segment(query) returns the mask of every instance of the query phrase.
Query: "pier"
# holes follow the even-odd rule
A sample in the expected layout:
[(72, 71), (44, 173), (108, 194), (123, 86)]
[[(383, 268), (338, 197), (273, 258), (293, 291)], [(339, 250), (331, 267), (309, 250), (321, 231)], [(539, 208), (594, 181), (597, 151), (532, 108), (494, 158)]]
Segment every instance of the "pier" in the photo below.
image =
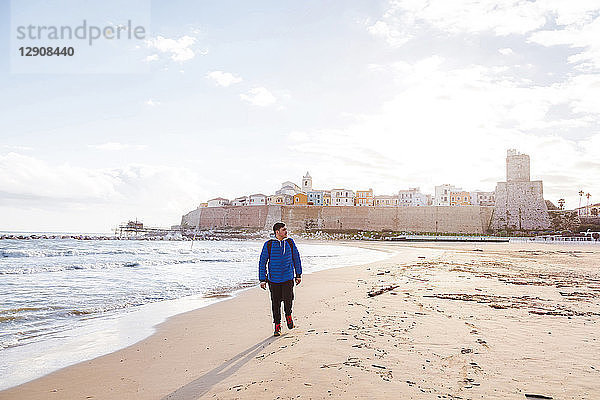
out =
[(147, 227), (141, 222), (136, 220), (134, 221), (129, 221), (126, 223), (119, 225), (115, 230), (115, 235), (120, 238), (143, 237), (151, 237), (166, 236), (175, 234), (177, 235), (181, 235), (181, 229), (175, 229), (155, 227)]

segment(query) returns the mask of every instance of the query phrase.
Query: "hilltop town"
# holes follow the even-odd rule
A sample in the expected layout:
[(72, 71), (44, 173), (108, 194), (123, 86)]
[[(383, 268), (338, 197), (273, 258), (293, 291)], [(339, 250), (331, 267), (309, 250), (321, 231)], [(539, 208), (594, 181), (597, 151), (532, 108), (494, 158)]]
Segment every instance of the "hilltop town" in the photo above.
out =
[(275, 191), (274, 195), (254, 194), (235, 198), (231, 200), (220, 197), (212, 199), (200, 204), (200, 207), (218, 207), (229, 206), (282, 205), (341, 206), (353, 206), (362, 207), (366, 206), (383, 207), (413, 207), (437, 205), (444, 206), (484, 205), (493, 207), (495, 200), (495, 192), (471, 191), (466, 191), (453, 185), (447, 184), (440, 185), (435, 187), (435, 195), (421, 193), (420, 188), (412, 188), (401, 190), (395, 195), (375, 195), (373, 189), (363, 190), (355, 190), (347, 188), (336, 188), (328, 190), (313, 188), (312, 179), (308, 171), (303, 178), (300, 186), (290, 181), (283, 182), (281, 188)]
[[(419, 188), (411, 188), (392, 195), (376, 195), (373, 189), (354, 189), (348, 188), (318, 189), (313, 187), (313, 180), (308, 171), (299, 184), (289, 181), (283, 182), (280, 188), (270, 195), (260, 194), (243, 195), (230, 200), (222, 197), (210, 199), (182, 217), (181, 226), (188, 229), (243, 228), (267, 229), (273, 222), (282, 221), (295, 230), (386, 230), (416, 232), (484, 234), (502, 231), (509, 232), (519, 231), (528, 232), (549, 230), (553, 222), (543, 195), (543, 181), (530, 179), (530, 156), (510, 148), (506, 157), (506, 181), (498, 182), (493, 192), (477, 191), (468, 191), (450, 184), (437, 185), (433, 194), (422, 193)], [(584, 211), (589, 214), (590, 210), (577, 209), (577, 217)]]
[(250, 206), (264, 205), (325, 206), (386, 207), (415, 207), (436, 205), (437, 206), (459, 206), (472, 205), (493, 206), (495, 202), (495, 192), (473, 191), (467, 191), (453, 185), (447, 184), (436, 186), (434, 195), (422, 193), (418, 187), (401, 190), (395, 195), (375, 195), (373, 189), (363, 190), (355, 190), (347, 188), (321, 189), (314, 189), (311, 175), (307, 172), (302, 178), (300, 186), (291, 181), (283, 182), (280, 189), (276, 190), (273, 195), (257, 194), (237, 197), (231, 200), (220, 197), (211, 199), (204, 203), (201, 203), (199, 207)]

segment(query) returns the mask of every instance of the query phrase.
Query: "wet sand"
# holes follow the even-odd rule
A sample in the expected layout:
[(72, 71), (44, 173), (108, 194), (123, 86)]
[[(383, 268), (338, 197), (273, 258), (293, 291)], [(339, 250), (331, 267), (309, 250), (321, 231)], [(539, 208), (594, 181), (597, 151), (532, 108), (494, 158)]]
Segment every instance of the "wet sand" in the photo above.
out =
[(600, 245), (551, 244), (430, 244), (362, 243), (347, 244), (399, 252), (389, 259), (366, 265), (322, 271), (308, 275), (296, 290), (294, 313), (297, 327), (290, 331), (283, 327), (283, 336), (273, 339), (268, 293), (256, 287), (232, 299), (174, 317), (157, 327), (156, 334), (126, 349), (76, 365), (0, 393), (0, 399), (107, 399), (286, 398), (527, 399), (526, 395), (560, 399), (591, 399), (600, 397)]

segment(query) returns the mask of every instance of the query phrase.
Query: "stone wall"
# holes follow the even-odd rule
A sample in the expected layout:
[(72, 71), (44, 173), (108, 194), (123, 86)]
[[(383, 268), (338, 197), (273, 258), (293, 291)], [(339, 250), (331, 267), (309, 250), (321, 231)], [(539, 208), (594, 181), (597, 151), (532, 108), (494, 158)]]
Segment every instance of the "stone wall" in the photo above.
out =
[(200, 215), (202, 208), (198, 208), (182, 216), (181, 223), (181, 227), (184, 228), (198, 228), (200, 219)]
[(478, 234), (485, 233), (488, 229), (492, 211), (491, 207), (466, 206), (462, 207), (433, 206), (429, 207), (327, 207), (296, 206), (282, 208), (282, 218), (292, 229), (309, 230), (313, 229), (328, 230), (352, 230), (356, 229), (378, 231), (386, 230), (395, 231), (422, 232), (455, 233), (473, 233)]
[(539, 230), (548, 229), (551, 224), (546, 204), (543, 198), (543, 186), (542, 181), (533, 181), (517, 182), (513, 181), (511, 182), (498, 182), (496, 189), (496, 201), (492, 224), (493, 230)]
[(482, 234), (487, 232), (490, 226), (493, 207), (467, 206), (456, 207), (442, 206), (412, 207), (366, 207), (282, 206), (249, 206), (200, 208), (182, 216), (182, 224), (200, 229), (229, 228), (253, 228), (270, 230), (274, 222), (283, 221), (292, 230), (324, 230), (328, 231), (355, 230), (425, 232)]
[(182, 226), (186, 225), (198, 229), (233, 228), (244, 228), (263, 229), (267, 223), (268, 217), (272, 219), (277, 217), (277, 209), (281, 206), (271, 206), (266, 205), (262, 206), (236, 206), (214, 207), (207, 207), (199, 208), (187, 214), (182, 217)]

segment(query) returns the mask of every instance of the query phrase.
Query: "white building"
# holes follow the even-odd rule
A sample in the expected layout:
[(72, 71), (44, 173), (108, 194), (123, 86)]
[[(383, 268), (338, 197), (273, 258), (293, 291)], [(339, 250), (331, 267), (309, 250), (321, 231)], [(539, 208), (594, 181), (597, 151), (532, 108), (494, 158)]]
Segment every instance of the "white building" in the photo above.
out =
[(285, 181), (287, 182), (282, 183), (282, 187), (274, 193), (277, 195), (286, 195), (293, 196), (301, 191), (300, 187), (294, 183), (290, 181)]
[(253, 194), (249, 196), (249, 206), (266, 205), (267, 203), (267, 196), (263, 194)]
[(376, 195), (378, 196), (374, 196), (374, 206), (379, 207), (398, 207), (399, 203), (399, 201), (398, 196), (386, 195)]
[(434, 201), (434, 205), (439, 206), (450, 206), (450, 192), (461, 192), (462, 189), (449, 184), (442, 184), (444, 185), (435, 186)]
[(244, 206), (248, 205), (249, 201), (249, 197), (247, 196), (241, 196), (231, 200), (230, 205), (235, 206)]
[(398, 206), (424, 206), (428, 205), (428, 200), (426, 195), (420, 192), (420, 188), (411, 188), (407, 190), (400, 190), (398, 193)]
[(474, 191), (470, 193), (471, 197), (471, 205), (488, 206), (495, 206), (495, 192)]
[(354, 190), (346, 189), (331, 189), (331, 206), (354, 206), (355, 196)]
[(229, 205), (229, 200), (224, 198), (219, 197), (217, 198), (216, 198), (208, 200), (207, 205), (207, 207), (220, 207), (224, 206)]

